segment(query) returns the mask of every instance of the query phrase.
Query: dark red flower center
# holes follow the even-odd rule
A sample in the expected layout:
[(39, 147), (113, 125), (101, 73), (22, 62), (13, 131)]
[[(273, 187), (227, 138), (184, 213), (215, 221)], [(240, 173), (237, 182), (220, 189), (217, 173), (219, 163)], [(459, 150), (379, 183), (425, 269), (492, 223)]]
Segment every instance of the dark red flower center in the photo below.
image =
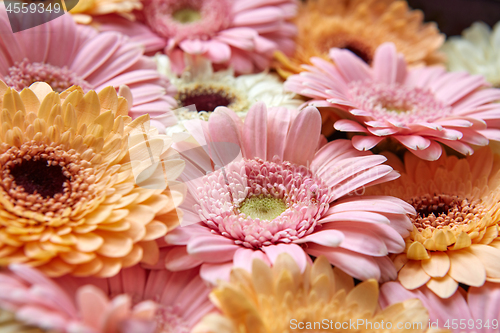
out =
[(187, 107), (194, 104), (198, 112), (202, 111), (211, 112), (216, 108), (220, 106), (227, 107), (234, 102), (235, 98), (232, 94), (227, 92), (222, 89), (211, 88), (207, 87), (199, 87), (195, 89), (191, 89), (179, 92), (177, 98), (180, 103), (182, 107)]
[(36, 192), (44, 197), (53, 197), (59, 193), (63, 193), (64, 189), (64, 183), (68, 181), (68, 179), (63, 173), (62, 167), (58, 165), (48, 165), (47, 160), (41, 159), (37, 160), (25, 160), (18, 164), (10, 168), (10, 172), (17, 186), (23, 187), (25, 192), (32, 194)]

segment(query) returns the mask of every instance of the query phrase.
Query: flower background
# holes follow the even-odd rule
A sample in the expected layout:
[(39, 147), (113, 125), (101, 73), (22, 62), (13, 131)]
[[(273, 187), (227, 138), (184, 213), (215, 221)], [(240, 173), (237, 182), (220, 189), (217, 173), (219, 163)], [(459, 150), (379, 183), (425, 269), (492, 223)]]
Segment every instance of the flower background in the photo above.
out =
[[(16, 33), (10, 32), (8, 6), (0, 5), (0, 333), (147, 333), (438, 332), (500, 332), (500, 1), (442, 0), (81, 0), (71, 12), (42, 25)], [(25, 23), (22, 10), (15, 18)]]

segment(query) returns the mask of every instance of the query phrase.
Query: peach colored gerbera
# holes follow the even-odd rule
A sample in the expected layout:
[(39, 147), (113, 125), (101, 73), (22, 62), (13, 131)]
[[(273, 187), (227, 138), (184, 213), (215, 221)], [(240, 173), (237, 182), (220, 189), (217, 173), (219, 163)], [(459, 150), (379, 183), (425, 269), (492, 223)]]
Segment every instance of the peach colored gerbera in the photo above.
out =
[(404, 168), (396, 157), (390, 159), (392, 166), (401, 171), (401, 178), (391, 183), (382, 184), (366, 191), (373, 195), (392, 195), (407, 201), (416, 209), (417, 215), (411, 218), (414, 226), (410, 236), (406, 238), (406, 252), (395, 257), (394, 261), (399, 271), (398, 278), (402, 285), (410, 290), (418, 288), (424, 284), (442, 298), (450, 297), (457, 289), (459, 283), (480, 288), (486, 281), (500, 282), (500, 239), (498, 234), (500, 219), (500, 156), (492, 154), (489, 148), (485, 147), (466, 159), (443, 155), (439, 160), (432, 162), (423, 161), (410, 154), (405, 155)]
[[(88, 24), (92, 22), (92, 17), (95, 16), (115, 13), (130, 20), (136, 19), (132, 12), (135, 10), (139, 10), (143, 8), (142, 0), (79, 0), (77, 4), (69, 11), (72, 15), (75, 21), (82, 24)], [(66, 0), (69, 4), (74, 1)]]
[(449, 73), (443, 68), (436, 66), (408, 69), (402, 54), (397, 54), (394, 44), (386, 42), (376, 50), (373, 63), (370, 67), (350, 50), (332, 49), (330, 55), (336, 66), (319, 58), (312, 58), (313, 66), (307, 66), (308, 71), (289, 77), (285, 83), (285, 89), (313, 98), (308, 104), (320, 107), (335, 107), (341, 110), (339, 115), (344, 119), (337, 121), (334, 126), (339, 131), (362, 133), (351, 138), (353, 145), (359, 150), (370, 150), (384, 140), (402, 145), (419, 157), (428, 160), (437, 160), (442, 152), (441, 143), (452, 148), (465, 155), (474, 153), (471, 145), (482, 146), (487, 145), (489, 139), (500, 141), (499, 119), (500, 103), (493, 103), (500, 98), (500, 89), (485, 89), (489, 85), (482, 76), (459, 72)]
[(395, 303), (403, 302), (409, 299), (419, 299), (429, 311), (430, 319), (433, 328), (437, 328), (448, 329), (455, 333), (469, 332), (486, 333), (500, 333), (500, 284), (496, 283), (487, 282), (479, 288), (475, 287), (470, 287), (467, 292), (460, 287), (454, 294), (447, 299), (442, 299), (438, 297), (430, 291), (424, 286), (411, 291), (407, 290), (397, 282), (387, 282), (380, 287), (381, 294), (379, 299), (381, 307), (385, 308)]
[[(158, 260), (158, 247), (155, 241), (179, 223), (179, 217), (175, 208), (183, 194), (169, 190), (166, 182), (161, 189), (148, 189), (137, 186), (136, 181), (146, 181), (144, 174), (137, 173), (145, 167), (142, 159), (149, 161), (144, 136), (149, 137), (150, 155), (170, 154), (172, 140), (148, 128), (148, 115), (142, 116), (134, 121), (127, 115), (130, 103), (124, 97), (119, 97), (113, 87), (104, 88), (99, 94), (92, 90), (85, 94), (80, 87), (73, 87), (59, 94), (55, 92), (45, 83), (37, 83), (19, 93), (0, 82), (2, 131), (0, 138), (0, 265), (4, 266), (13, 263), (24, 263), (37, 267), (50, 276), (58, 276), (69, 273), (80, 276), (94, 275), (104, 277), (115, 275), (121, 268), (131, 266), (139, 262), (154, 263)], [(166, 179), (174, 180), (183, 168), (183, 161), (171, 162), (165, 174)], [(130, 90), (123, 95), (130, 96)]]
[(293, 39), (296, 33), (296, 28), (290, 21), (296, 13), (298, 0), (270, 0), (258, 1), (236, 0), (143, 0), (144, 7), (142, 11), (137, 11), (138, 22), (131, 22), (115, 15), (99, 19), (101, 30), (113, 30), (121, 32), (144, 44), (148, 51), (163, 50), (171, 59), (174, 71), (180, 75), (185, 66), (183, 54), (202, 55), (221, 67), (231, 67), (239, 74), (246, 74), (263, 71), (270, 66), (274, 51), (278, 50), (291, 55), (295, 46)]
[(406, 214), (415, 213), (413, 207), (399, 199), (385, 196), (361, 197), (365, 187), (390, 180), (400, 176), (384, 163), (386, 157), (357, 151), (348, 140), (338, 140), (325, 144), (320, 135), (321, 121), (317, 108), (309, 107), (299, 112), (281, 107), (268, 108), (262, 103), (258, 103), (250, 109), (244, 123), (228, 108), (217, 108), (207, 122), (191, 120), (183, 124), (202, 147), (181, 142), (175, 146), (186, 158), (186, 169), (181, 178), (189, 184), (189, 194), (184, 205), (186, 213), (182, 226), (174, 230), (166, 236), (167, 243), (178, 246), (166, 256), (167, 269), (178, 270), (201, 265), (201, 276), (211, 282), (228, 277), (232, 265), (247, 267), (255, 256), (272, 264), (281, 252), (291, 253), (303, 271), (310, 256), (325, 255), (331, 263), (362, 280), (373, 278), (384, 280), (396, 278), (396, 270), (386, 255), (404, 250), (403, 236), (407, 236), (412, 226)]
[(320, 257), (302, 273), (293, 258), (287, 254), (281, 254), (276, 261), (275, 267), (271, 268), (258, 258), (253, 261), (252, 274), (238, 267), (232, 271), (230, 282), (220, 282), (218, 287), (210, 294), (212, 299), (224, 315), (213, 314), (207, 316), (193, 329), (193, 333), (258, 333), (299, 331), (304, 332), (407, 332), (411, 330), (397, 327), (397, 322), (408, 322), (414, 325), (412, 332), (426, 332), (428, 321), (428, 313), (419, 300), (407, 300), (393, 305), (381, 311), (378, 307), (379, 287), (376, 280), (371, 279), (354, 286), (353, 279), (338, 269), (332, 269), (326, 257)]
[(403, 54), (406, 60), (411, 65), (426, 64), (435, 64), (443, 61), (443, 55), (437, 51), (444, 41), (446, 36), (441, 34), (434, 23), (423, 23), (423, 13), (418, 10), (410, 10), (406, 1), (386, 0), (354, 0), (350, 1), (334, 0), (310, 0), (301, 4), (295, 21), (298, 31), (296, 51), (292, 57), (288, 58), (280, 53), (276, 54), (278, 71), (284, 78), (303, 71), (302, 64), (310, 64), (310, 57), (321, 57), (327, 61), (330, 48), (343, 48), (353, 52), (366, 62), (370, 64), (373, 59), (376, 48), (384, 42), (393, 42), (396, 46), (397, 50)]
[(17, 264), (0, 273), (0, 308), (11, 312), (18, 322), (51, 332), (68, 333), (155, 333), (165, 332), (186, 333), (206, 314), (216, 309), (207, 298), (210, 290), (201, 279), (196, 269), (179, 272), (171, 272), (164, 269), (156, 270), (147, 270), (137, 265), (123, 270), (115, 277), (106, 279), (92, 278), (76, 278), (68, 276), (54, 279), (48, 278), (35, 269), (24, 265)]

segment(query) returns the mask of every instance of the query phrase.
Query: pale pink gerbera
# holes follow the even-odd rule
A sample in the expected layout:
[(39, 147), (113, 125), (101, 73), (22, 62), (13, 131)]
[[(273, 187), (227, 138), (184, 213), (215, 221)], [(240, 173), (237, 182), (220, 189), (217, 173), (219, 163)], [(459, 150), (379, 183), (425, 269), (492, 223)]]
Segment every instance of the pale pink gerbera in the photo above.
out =
[(249, 111), (244, 124), (233, 111), (219, 106), (207, 122), (187, 121), (185, 126), (198, 142), (209, 151), (209, 157), (181, 142), (177, 147), (186, 158), (186, 171), (181, 177), (187, 177), (190, 190), (185, 206), (184, 225), (172, 231), (166, 238), (168, 243), (179, 246), (170, 251), (166, 257), (166, 267), (175, 271), (201, 265), (200, 275), (211, 282), (228, 277), (232, 265), (251, 269), (252, 258), (259, 258), (272, 264), (282, 251), (291, 254), (303, 271), (309, 258), (308, 254), (315, 256), (324, 255), (332, 263), (358, 279), (378, 278), (382, 280), (396, 278), (396, 271), (386, 254), (403, 251), (404, 245), (401, 235), (407, 235), (411, 225), (406, 213), (415, 214), (414, 208), (400, 200), (386, 196), (361, 197), (364, 187), (394, 179), (398, 177), (391, 167), (383, 164), (386, 157), (358, 151), (346, 140), (339, 140), (320, 146), (321, 117), (317, 108), (309, 107), (300, 112), (292, 111), (282, 107), (266, 109), (264, 103), (257, 103)]
[(0, 308), (13, 313), (18, 321), (49, 331), (66, 333), (154, 333), (165, 332), (188, 333), (201, 317), (215, 309), (208, 298), (209, 289), (199, 276), (197, 269), (180, 272), (171, 272), (167, 270), (147, 270), (137, 266), (123, 270), (117, 275), (109, 279), (64, 277), (53, 279), (49, 279), (34, 268), (22, 265), (11, 265), (10, 269), (0, 273)]
[(387, 282), (381, 286), (379, 302), (382, 308), (384, 308), (392, 304), (404, 301), (408, 299), (416, 298), (420, 299), (429, 312), (432, 328), (445, 328), (457, 333), (467, 332), (486, 333), (500, 333), (500, 284), (488, 282), (481, 287), (471, 287), (467, 292), (460, 287), (451, 297), (444, 299), (440, 298), (425, 286), (415, 290), (410, 291), (406, 289), (398, 282)]
[(285, 84), (286, 89), (313, 98), (309, 103), (316, 106), (338, 108), (345, 119), (337, 121), (334, 126), (337, 130), (349, 132), (360, 132), (365, 134), (352, 137), (353, 145), (359, 150), (369, 150), (387, 138), (394, 139), (419, 157), (428, 160), (436, 160), (441, 156), (442, 148), (439, 143), (446, 145), (465, 155), (474, 153), (471, 145), (483, 146), (488, 144), (488, 139), (500, 140), (500, 103), (492, 103), (500, 98), (500, 89), (482, 89), (489, 85), (483, 77), (462, 72), (447, 73), (443, 67), (422, 67), (414, 69), (408, 69), (402, 55), (397, 53), (393, 43), (384, 43), (376, 50), (372, 66), (368, 65), (350, 51), (339, 49), (330, 49), (330, 56), (335, 65), (318, 58), (312, 58), (313, 66), (306, 66), (307, 71), (289, 78)]
[(55, 91), (61, 92), (74, 85), (82, 87), (85, 91), (94, 90), (99, 91), (108, 86), (118, 87), (127, 84), (131, 90), (133, 102), (129, 115), (135, 117), (148, 113), (153, 116), (162, 114), (176, 106), (171, 84), (156, 71), (156, 63), (144, 55), (144, 49), (124, 36), (115, 32), (100, 33), (89, 27), (77, 25), (69, 15), (64, 15), (49, 22), (21, 32), (12, 33), (6, 11), (3, 7), (0, 11), (0, 77), (6, 84), (19, 91), (37, 81), (47, 82)]
[(293, 39), (296, 33), (296, 27), (288, 21), (294, 17), (297, 9), (297, 0), (269, 0), (259, 1), (237, 0), (144, 0), (144, 9), (136, 14), (141, 23), (133, 23), (117, 16), (111, 16), (101, 19), (103, 30), (117, 30), (133, 37), (146, 45), (147, 49), (151, 51), (162, 49), (170, 57), (175, 71), (181, 73), (184, 67), (183, 53), (204, 55), (214, 63), (232, 67), (238, 74), (262, 71), (269, 66), (274, 52), (278, 50), (290, 55), (294, 50), (295, 45)]

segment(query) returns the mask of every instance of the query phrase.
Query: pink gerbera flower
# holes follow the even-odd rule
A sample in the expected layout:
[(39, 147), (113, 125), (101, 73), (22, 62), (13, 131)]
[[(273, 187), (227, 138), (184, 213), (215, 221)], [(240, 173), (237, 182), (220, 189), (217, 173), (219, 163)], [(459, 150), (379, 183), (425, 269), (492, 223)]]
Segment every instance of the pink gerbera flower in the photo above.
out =
[(290, 77), (285, 84), (286, 89), (313, 98), (308, 104), (320, 107), (335, 107), (341, 110), (344, 119), (337, 121), (334, 126), (339, 131), (364, 133), (351, 138), (353, 145), (359, 150), (369, 150), (387, 138), (394, 139), (419, 157), (428, 160), (436, 160), (441, 156), (442, 148), (439, 143), (446, 145), (465, 155), (474, 153), (471, 145), (483, 146), (488, 144), (488, 139), (500, 140), (500, 103), (491, 103), (500, 99), (500, 89), (481, 89), (489, 85), (482, 76), (468, 74), (464, 72), (447, 73), (443, 67), (424, 67), (408, 69), (403, 57), (397, 54), (393, 43), (384, 43), (376, 51), (371, 68), (351, 51), (339, 49), (332, 49), (329, 54), (335, 65), (318, 58), (312, 58), (313, 66), (306, 66), (307, 71)]
[(425, 307), (429, 310), (430, 322), (433, 323), (432, 328), (444, 328), (456, 333), (462, 332), (493, 333), (500, 333), (500, 284), (496, 283), (487, 282), (481, 287), (470, 287), (467, 292), (460, 287), (450, 298), (442, 299), (425, 286), (411, 291), (406, 289), (399, 282), (387, 282), (381, 286), (379, 302), (381, 307), (384, 308), (392, 304), (404, 301), (408, 299), (417, 298), (421, 300)]
[(167, 242), (176, 246), (166, 256), (166, 266), (174, 271), (202, 265), (200, 273), (204, 279), (213, 282), (220, 278), (227, 278), (232, 265), (250, 269), (253, 257), (273, 264), (281, 252), (291, 253), (303, 271), (310, 256), (325, 255), (331, 263), (359, 279), (377, 278), (382, 280), (396, 278), (396, 270), (386, 255), (402, 251), (405, 247), (401, 235), (407, 235), (411, 225), (406, 213), (415, 214), (414, 209), (401, 200), (386, 196), (359, 197), (364, 187), (391, 180), (399, 176), (390, 167), (383, 164), (385, 157), (355, 150), (348, 140), (337, 140), (320, 147), (321, 116), (316, 108), (309, 107), (298, 113), (281, 107), (267, 109), (262, 102), (251, 107), (243, 124), (233, 111), (219, 106), (207, 122), (188, 121), (185, 126), (195, 139), (207, 149), (209, 156), (181, 142), (177, 147), (187, 159), (184, 178), (189, 180), (190, 194), (185, 204), (184, 226), (174, 229), (166, 238)]
[(177, 105), (173, 96), (175, 91), (168, 81), (157, 72), (154, 60), (144, 56), (144, 49), (121, 34), (114, 32), (99, 33), (90, 27), (78, 26), (69, 15), (64, 15), (49, 22), (21, 32), (12, 33), (6, 11), (3, 7), (0, 11), (0, 79), (19, 91), (37, 81), (47, 82), (56, 92), (61, 92), (74, 85), (82, 87), (85, 91), (94, 90), (98, 92), (108, 86), (119, 87), (126, 84), (130, 89), (133, 96), (123, 96), (133, 101), (129, 115), (135, 117), (148, 113), (153, 116), (163, 114)]
[(175, 71), (181, 73), (184, 67), (183, 53), (201, 54), (216, 64), (233, 67), (237, 73), (245, 73), (258, 72), (268, 68), (274, 52), (278, 50), (291, 55), (295, 46), (293, 39), (296, 33), (296, 27), (288, 21), (296, 15), (297, 0), (269, 0), (259, 1), (237, 0), (144, 0), (144, 9), (136, 15), (142, 23), (132, 23), (118, 16), (110, 16), (100, 20), (102, 30), (116, 30), (126, 34), (145, 44), (149, 52), (161, 49), (170, 57)]
[(137, 266), (124, 269), (117, 275), (109, 279), (64, 277), (53, 279), (48, 278), (35, 269), (24, 265), (11, 265), (10, 270), (0, 273), (0, 307), (15, 314), (16, 319), (27, 324), (47, 330), (65, 333), (152, 333), (165, 332), (188, 333), (201, 317), (216, 309), (208, 299), (209, 289), (200, 277), (197, 268), (180, 272), (171, 272), (167, 270), (147, 270)]

